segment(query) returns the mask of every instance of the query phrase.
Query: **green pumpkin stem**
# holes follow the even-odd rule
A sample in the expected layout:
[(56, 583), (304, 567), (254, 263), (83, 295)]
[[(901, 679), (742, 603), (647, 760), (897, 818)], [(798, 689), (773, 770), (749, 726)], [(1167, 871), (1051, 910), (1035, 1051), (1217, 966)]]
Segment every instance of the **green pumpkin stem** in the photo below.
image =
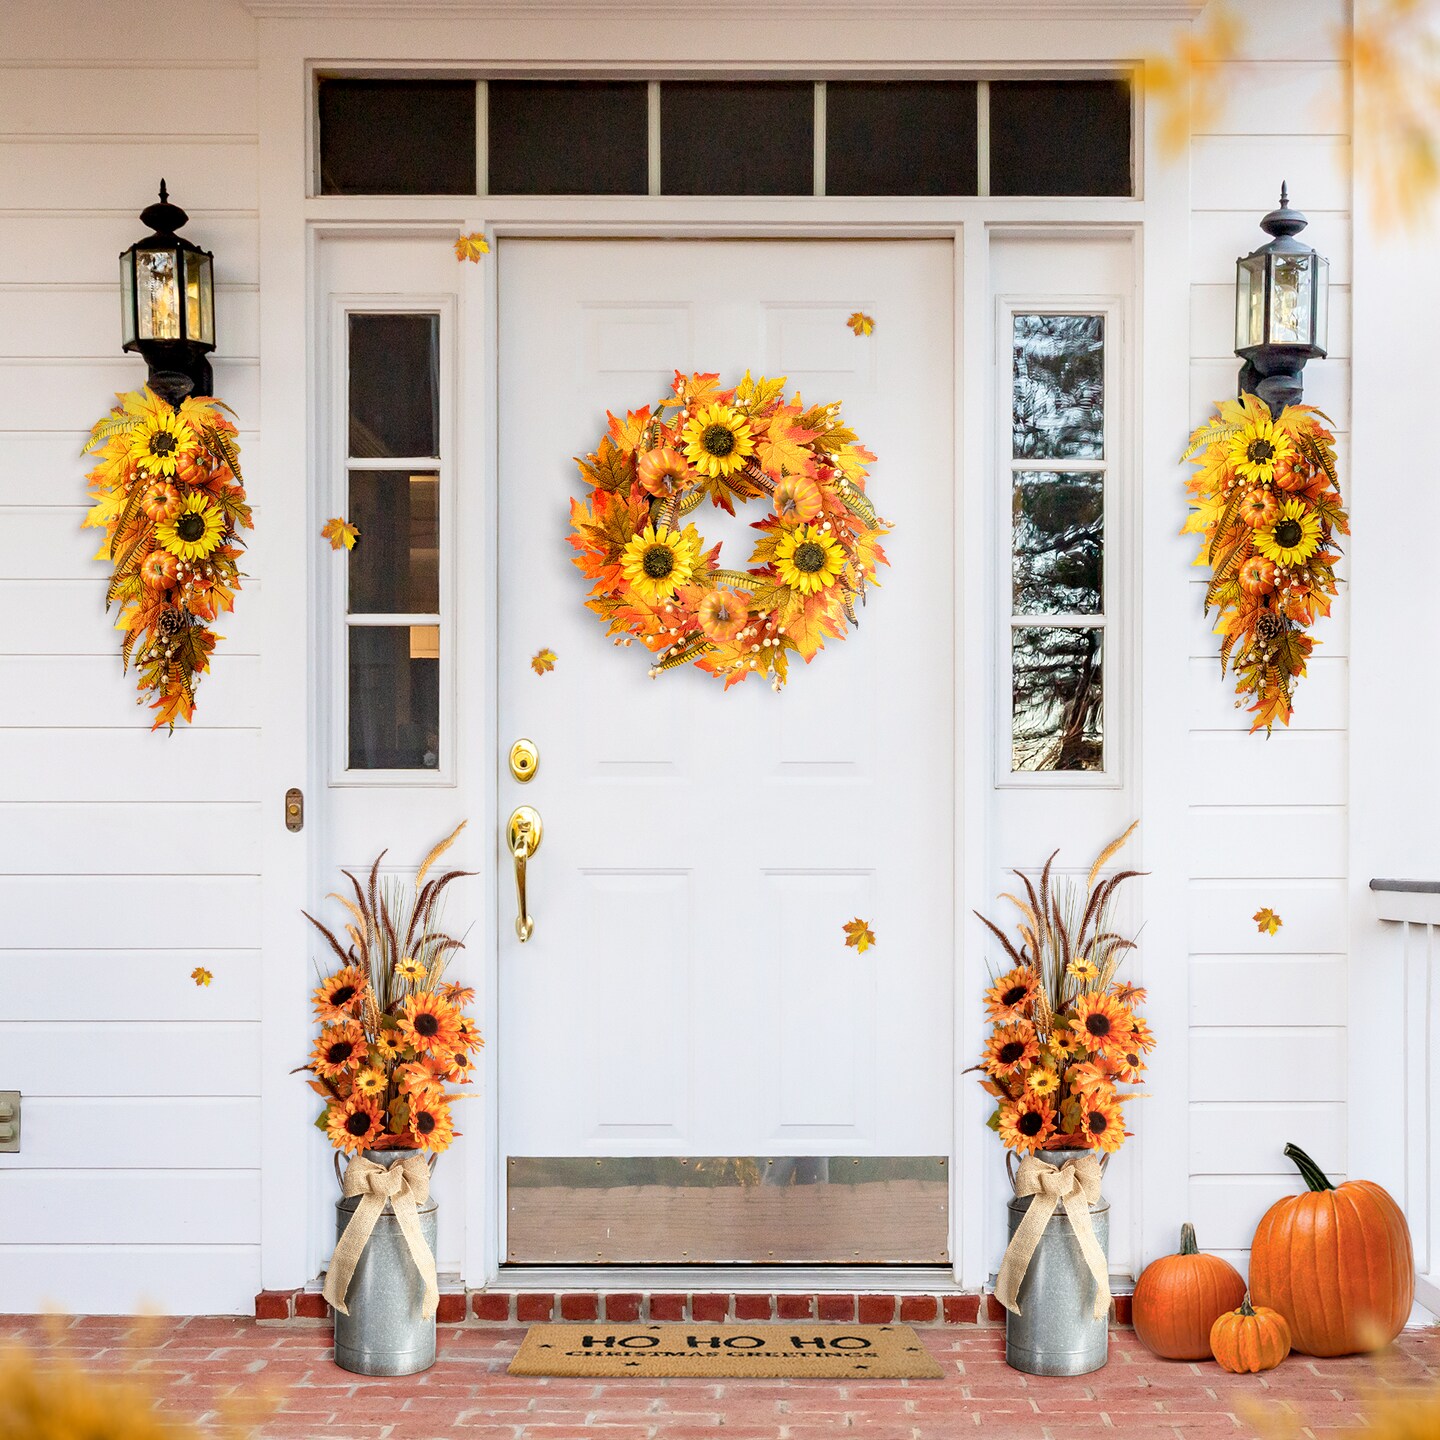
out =
[(1199, 1253), (1195, 1230), (1193, 1224), (1186, 1221), (1182, 1226), (1180, 1250), (1180, 1255), (1195, 1255)]
[(1286, 1143), (1283, 1154), (1295, 1163), (1309, 1190), (1315, 1192), (1335, 1189), (1333, 1185), (1312, 1159), (1302, 1150), (1292, 1143)]
[(1255, 1313), (1247, 1290), (1237, 1313), (1243, 1316), (1248, 1316), (1253, 1317)]

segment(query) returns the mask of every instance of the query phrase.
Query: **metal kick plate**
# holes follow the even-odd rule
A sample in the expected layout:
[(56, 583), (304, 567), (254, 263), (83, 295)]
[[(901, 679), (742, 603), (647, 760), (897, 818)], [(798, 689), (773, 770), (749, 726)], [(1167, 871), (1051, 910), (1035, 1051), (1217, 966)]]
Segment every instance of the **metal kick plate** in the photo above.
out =
[(533, 1264), (948, 1264), (949, 1177), (946, 1157), (770, 1156), (764, 1157), (514, 1157), (507, 1160), (507, 1262)]

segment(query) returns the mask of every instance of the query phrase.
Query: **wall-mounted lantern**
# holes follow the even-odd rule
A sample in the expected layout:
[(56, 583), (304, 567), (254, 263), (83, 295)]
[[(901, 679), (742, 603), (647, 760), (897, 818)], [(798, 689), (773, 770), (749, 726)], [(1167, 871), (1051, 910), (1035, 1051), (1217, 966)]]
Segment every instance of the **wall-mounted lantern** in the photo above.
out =
[(1246, 362), (1239, 376), (1240, 393), (1256, 393), (1277, 416), (1285, 405), (1299, 402), (1303, 392), (1302, 370), (1308, 360), (1326, 356), (1328, 321), (1328, 260), (1296, 237), (1309, 223), (1304, 215), (1288, 206), (1288, 188), (1282, 184), (1279, 208), (1266, 215), (1260, 224), (1273, 240), (1237, 261), (1235, 352)]
[(213, 256), (176, 233), (189, 219), (184, 209), (170, 203), (166, 186), (162, 178), (158, 202), (141, 211), (140, 218), (153, 232), (120, 254), (123, 350), (140, 353), (150, 367), (148, 386), (176, 407), (189, 394), (208, 395), (214, 391), (208, 355), (215, 347)]

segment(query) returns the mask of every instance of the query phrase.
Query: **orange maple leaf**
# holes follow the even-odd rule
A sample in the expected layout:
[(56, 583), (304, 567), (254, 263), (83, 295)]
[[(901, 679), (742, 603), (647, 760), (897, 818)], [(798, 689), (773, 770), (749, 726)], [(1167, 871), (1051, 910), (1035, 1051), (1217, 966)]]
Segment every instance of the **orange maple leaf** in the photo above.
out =
[(1280, 917), (1268, 906), (1260, 910), (1252, 917), (1255, 921), (1259, 932), (1274, 936), (1283, 923)]
[(757, 449), (761, 465), (769, 472), (778, 477), (782, 472), (812, 474), (814, 470), (814, 455), (804, 445), (815, 438), (818, 431), (802, 428), (797, 419), (802, 413), (798, 406), (786, 406), (777, 410), (771, 419), (766, 434), (759, 441)]
[(542, 648), (531, 659), (530, 666), (537, 675), (542, 675), (554, 669), (557, 657), (553, 651), (547, 648)]
[(212, 973), (204, 967), (197, 966), (191, 973), (190, 977), (198, 987), (209, 986), (213, 979)]
[(639, 448), (653, 416), (648, 406), (638, 410), (627, 410), (624, 420), (607, 411), (607, 418), (609, 422), (609, 436), (620, 449), (633, 452)]
[(857, 917), (841, 927), (846, 937), (845, 944), (847, 948), (854, 948), (861, 953), (877, 943), (875, 935), (868, 922)]
[[(583, 459), (574, 457), (584, 479), (599, 490), (614, 491), (628, 488), (634, 476), (634, 457), (616, 445), (608, 435), (603, 437), (596, 451)], [(620, 423), (612, 418), (612, 425)]]
[(478, 263), (481, 255), (490, 252), (490, 247), (482, 231), (459, 235), (454, 243), (454, 247), (457, 260)]
[(848, 317), (846, 324), (854, 333), (857, 337), (868, 336), (873, 332), (875, 325), (874, 318), (865, 313), (857, 310)]
[(322, 537), (329, 541), (332, 549), (337, 551), (343, 548), (347, 550), (353, 549), (360, 533), (358, 528), (342, 517), (333, 517), (326, 521), (321, 531)]

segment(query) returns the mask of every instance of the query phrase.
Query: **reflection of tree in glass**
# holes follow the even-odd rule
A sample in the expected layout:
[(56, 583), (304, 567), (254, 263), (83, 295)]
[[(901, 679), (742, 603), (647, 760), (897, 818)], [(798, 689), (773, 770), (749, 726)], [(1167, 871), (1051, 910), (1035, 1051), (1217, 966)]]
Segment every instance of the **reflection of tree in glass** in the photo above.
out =
[(1103, 770), (1102, 632), (1095, 628), (1035, 627), (1017, 627), (1013, 633), (1012, 771)]
[(1097, 474), (1066, 474), (1026, 472), (1014, 475), (1012, 557), (1014, 613), (1087, 614), (1101, 612), (1103, 514), (1103, 477)]
[(1014, 317), (1013, 452), (1014, 458), (1099, 458), (1103, 456), (1103, 316), (1021, 314)]

